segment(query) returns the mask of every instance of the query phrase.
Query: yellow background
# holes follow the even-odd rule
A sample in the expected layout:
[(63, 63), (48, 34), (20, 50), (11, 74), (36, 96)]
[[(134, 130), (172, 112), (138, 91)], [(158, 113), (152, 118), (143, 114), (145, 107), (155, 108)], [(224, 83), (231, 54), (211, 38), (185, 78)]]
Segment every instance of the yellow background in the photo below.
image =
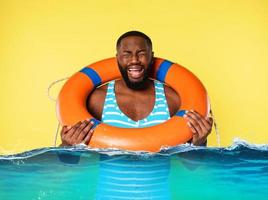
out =
[[(133, 29), (142, 31), (149, 35), (153, 40), (155, 55), (169, 59), (185, 66), (196, 74), (206, 86), (210, 96), (213, 110), (216, 117), (220, 133), (222, 147), (232, 144), (233, 138), (238, 137), (253, 143), (268, 143), (268, 128), (267, 124), (268, 102), (268, 0), (231, 0), (217, 1), (213, 0), (171, 1), (116, 0), (112, 1), (68, 0), (0, 0), (0, 85), (1, 89), (0, 108), (0, 154), (8, 154), (45, 146), (52, 146), (57, 125), (57, 120), (55, 114), (55, 104), (47, 98), (46, 90), (50, 83), (58, 79), (69, 76), (83, 67), (93, 62), (115, 55), (115, 41), (123, 33)], [(209, 139), (209, 145), (217, 145), (214, 130)], [(52, 89), (52, 96), (56, 97), (60, 87), (59, 85)]]

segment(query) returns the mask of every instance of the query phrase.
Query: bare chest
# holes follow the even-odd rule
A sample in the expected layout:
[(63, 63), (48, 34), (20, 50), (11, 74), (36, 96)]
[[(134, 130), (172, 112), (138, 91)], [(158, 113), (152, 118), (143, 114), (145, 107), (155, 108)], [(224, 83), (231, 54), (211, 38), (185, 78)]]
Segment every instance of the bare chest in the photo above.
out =
[(116, 100), (119, 107), (122, 112), (130, 118), (135, 121), (137, 121), (146, 118), (152, 111), (154, 106), (155, 100), (155, 96), (154, 94), (140, 95), (133, 95), (120, 94), (116, 95)]

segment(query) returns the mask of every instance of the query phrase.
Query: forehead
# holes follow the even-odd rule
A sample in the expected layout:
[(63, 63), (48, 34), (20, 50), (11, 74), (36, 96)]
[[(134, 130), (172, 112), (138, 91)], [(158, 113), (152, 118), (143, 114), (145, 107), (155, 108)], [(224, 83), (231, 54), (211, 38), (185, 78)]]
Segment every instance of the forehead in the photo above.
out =
[(137, 48), (148, 49), (149, 47), (148, 43), (147, 43), (146, 39), (142, 38), (144, 37), (134, 36), (129, 36), (127, 37), (122, 39), (119, 46), (119, 49), (126, 49)]

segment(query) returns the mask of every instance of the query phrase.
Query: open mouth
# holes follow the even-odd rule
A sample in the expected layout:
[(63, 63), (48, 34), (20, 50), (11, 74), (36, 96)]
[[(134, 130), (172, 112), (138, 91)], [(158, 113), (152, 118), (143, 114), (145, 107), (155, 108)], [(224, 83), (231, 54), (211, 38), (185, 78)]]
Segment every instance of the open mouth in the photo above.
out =
[(127, 69), (127, 70), (129, 78), (135, 79), (139, 79), (139, 78), (143, 77), (144, 72), (144, 68), (143, 68), (140, 66), (132, 66)]

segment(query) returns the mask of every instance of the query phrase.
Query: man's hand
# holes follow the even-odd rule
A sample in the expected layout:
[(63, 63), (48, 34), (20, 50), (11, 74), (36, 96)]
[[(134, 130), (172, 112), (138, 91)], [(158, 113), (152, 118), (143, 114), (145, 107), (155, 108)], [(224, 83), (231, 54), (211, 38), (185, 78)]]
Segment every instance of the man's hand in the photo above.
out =
[(188, 121), (187, 123), (193, 134), (192, 143), (193, 144), (199, 146), (197, 145), (202, 145), (206, 143), (207, 138), (210, 133), (212, 129), (213, 121), (212, 117), (207, 117), (205, 118), (195, 111), (188, 111), (184, 116)]
[(59, 146), (71, 146), (76, 145), (82, 143), (88, 145), (94, 131), (92, 128), (95, 122), (86, 120), (82, 122), (79, 122), (73, 126), (69, 127), (65, 126), (64, 125), (61, 132), (61, 136), (62, 144)]

